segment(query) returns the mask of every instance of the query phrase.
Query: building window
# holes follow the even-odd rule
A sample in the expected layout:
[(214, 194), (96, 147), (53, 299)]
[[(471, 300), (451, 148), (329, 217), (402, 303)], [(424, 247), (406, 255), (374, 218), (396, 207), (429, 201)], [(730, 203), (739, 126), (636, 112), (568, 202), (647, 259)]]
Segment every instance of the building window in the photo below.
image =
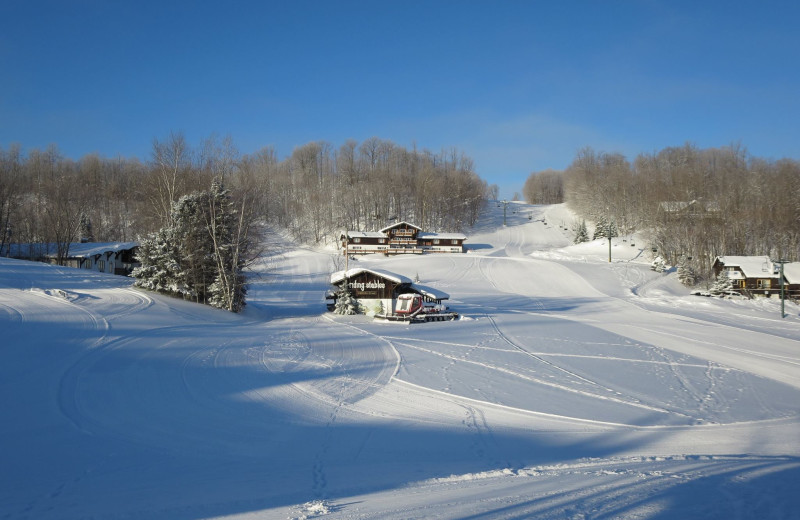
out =
[(103, 260), (99, 260), (97, 263), (97, 267), (99, 271), (104, 272), (105, 272), (105, 261)]
[(353, 243), (360, 243), (360, 238), (356, 238), (358, 237), (354, 238), (353, 239)]
[(458, 240), (454, 239), (453, 239), (451, 243), (454, 245), (458, 245)]
[(380, 240), (379, 238), (379, 243), (381, 244), (385, 244), (386, 240), (382, 238)]
[(438, 245), (440, 241), (438, 240), (440, 239), (433, 239), (432, 243), (435, 245)]
[(758, 279), (757, 282), (757, 287), (760, 289), (769, 289), (771, 286), (771, 280), (769, 279)]

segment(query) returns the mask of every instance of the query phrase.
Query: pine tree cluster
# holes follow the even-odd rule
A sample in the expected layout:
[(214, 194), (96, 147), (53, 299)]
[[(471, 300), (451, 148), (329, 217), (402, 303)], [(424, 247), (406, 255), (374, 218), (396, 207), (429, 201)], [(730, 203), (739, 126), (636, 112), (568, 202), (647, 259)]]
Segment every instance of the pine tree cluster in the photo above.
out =
[(242, 236), (240, 222), (229, 193), (220, 183), (215, 181), (210, 190), (184, 196), (173, 204), (170, 224), (141, 240), (138, 255), (142, 266), (134, 269), (132, 276), (136, 279), (135, 286), (175, 296), (239, 313), (245, 305), (246, 286), (243, 270), (250, 247), (248, 239)]
[(610, 223), (605, 217), (601, 217), (597, 220), (592, 240), (618, 237), (620, 235), (615, 222), (611, 219)]
[(590, 240), (585, 220), (582, 220), (580, 224), (576, 225), (574, 229), (575, 233), (573, 241), (576, 244), (587, 242)]

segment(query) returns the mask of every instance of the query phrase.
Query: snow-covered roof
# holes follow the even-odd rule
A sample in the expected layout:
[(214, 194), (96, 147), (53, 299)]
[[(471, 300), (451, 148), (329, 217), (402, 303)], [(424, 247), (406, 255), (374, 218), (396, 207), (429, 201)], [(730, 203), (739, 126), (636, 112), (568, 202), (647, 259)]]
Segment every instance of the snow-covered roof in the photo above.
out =
[(346, 279), (355, 277), (365, 272), (369, 273), (382, 278), (390, 280), (396, 283), (406, 283), (410, 284), (412, 280), (404, 276), (398, 274), (385, 271), (365, 268), (361, 267), (357, 267), (344, 271), (339, 271), (332, 274), (330, 281), (334, 285)]
[(776, 267), (767, 256), (721, 256), (716, 259), (726, 267), (739, 267), (746, 278), (778, 278)]
[(432, 299), (439, 300), (444, 300), (449, 299), (449, 294), (437, 289), (427, 286), (416, 283), (412, 284), (412, 288), (417, 291), (424, 296)]
[[(116, 252), (131, 249), (139, 246), (139, 242), (88, 242), (84, 243), (70, 243), (68, 258), (85, 258), (110, 252)], [(11, 257), (30, 258), (53, 257), (57, 255), (58, 248), (56, 243), (40, 244), (35, 243), (33, 244), (9, 244), (7, 251)], [(3, 255), (7, 252), (3, 250)]]
[(800, 284), (800, 262), (785, 263), (783, 267), (784, 276), (785, 280), (790, 284)]
[(383, 232), (363, 231), (346, 231), (346, 236), (352, 238), (385, 238), (386, 236)]
[(379, 231), (384, 232), (396, 227), (402, 226), (414, 228), (419, 231), (423, 230), (421, 228), (405, 221), (401, 221), (391, 225), (387, 226)]
[(110, 242), (106, 243), (89, 242), (85, 243), (74, 243), (70, 245), (69, 256), (75, 258), (87, 258), (92, 256), (104, 254), (110, 252), (118, 252), (124, 250), (128, 250), (139, 246), (139, 242)]
[(425, 232), (421, 233), (418, 233), (417, 238), (435, 238), (449, 240), (455, 239), (458, 240), (466, 240), (466, 235), (458, 233), (440, 233)]

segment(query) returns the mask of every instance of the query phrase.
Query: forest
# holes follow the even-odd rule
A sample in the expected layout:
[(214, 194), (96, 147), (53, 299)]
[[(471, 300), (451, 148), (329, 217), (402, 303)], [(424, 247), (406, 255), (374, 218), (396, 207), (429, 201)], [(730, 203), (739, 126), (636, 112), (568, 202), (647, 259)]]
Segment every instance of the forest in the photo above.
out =
[(9, 244), (67, 244), (78, 241), (133, 241), (171, 224), (173, 205), (185, 195), (209, 189), (215, 179), (229, 191), (234, 204), (254, 221), (284, 228), (298, 241), (317, 244), (336, 236), (336, 232), (344, 229), (377, 230), (395, 219), (407, 220), (429, 231), (461, 231), (474, 223), (489, 193), (485, 182), (475, 173), (471, 158), (454, 149), (434, 153), (427, 150), (408, 149), (375, 137), (360, 143), (351, 139), (337, 147), (321, 140), (296, 147), (289, 156), (281, 159), (275, 149), (269, 146), (251, 154), (241, 154), (231, 139), (212, 136), (192, 147), (182, 133), (171, 133), (167, 138), (153, 140), (151, 156), (144, 161), (134, 158), (104, 158), (94, 153), (75, 160), (63, 156), (55, 145), (25, 152), (19, 143), (0, 149), (0, 252)]
[(551, 171), (535, 172), (528, 177), (523, 192), (527, 201), (533, 203), (551, 203), (566, 202), (581, 218), (601, 226), (613, 226), (622, 236), (641, 231), (647, 237), (651, 251), (673, 265), (688, 264), (701, 279), (711, 279), (711, 265), (718, 255), (766, 255), (773, 259), (800, 260), (800, 162), (791, 159), (769, 160), (751, 156), (742, 146), (700, 149), (690, 143), (680, 147), (669, 147), (656, 152), (639, 154), (632, 162), (620, 154), (598, 152), (590, 148), (579, 151), (570, 165), (562, 172)]

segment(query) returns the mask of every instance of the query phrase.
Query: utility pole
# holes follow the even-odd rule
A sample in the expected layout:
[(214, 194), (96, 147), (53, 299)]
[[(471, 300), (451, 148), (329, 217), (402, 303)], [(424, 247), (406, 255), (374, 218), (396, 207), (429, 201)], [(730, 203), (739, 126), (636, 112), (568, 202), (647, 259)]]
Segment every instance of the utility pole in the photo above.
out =
[(785, 304), (784, 281), (784, 264), (790, 262), (787, 260), (777, 260), (772, 262), (780, 265), (780, 275), (781, 301), (781, 315), (782, 319), (786, 317), (785, 312)]
[(506, 214), (508, 201), (507, 200), (503, 200), (504, 217), (503, 221), (503, 225), (506, 226)]

